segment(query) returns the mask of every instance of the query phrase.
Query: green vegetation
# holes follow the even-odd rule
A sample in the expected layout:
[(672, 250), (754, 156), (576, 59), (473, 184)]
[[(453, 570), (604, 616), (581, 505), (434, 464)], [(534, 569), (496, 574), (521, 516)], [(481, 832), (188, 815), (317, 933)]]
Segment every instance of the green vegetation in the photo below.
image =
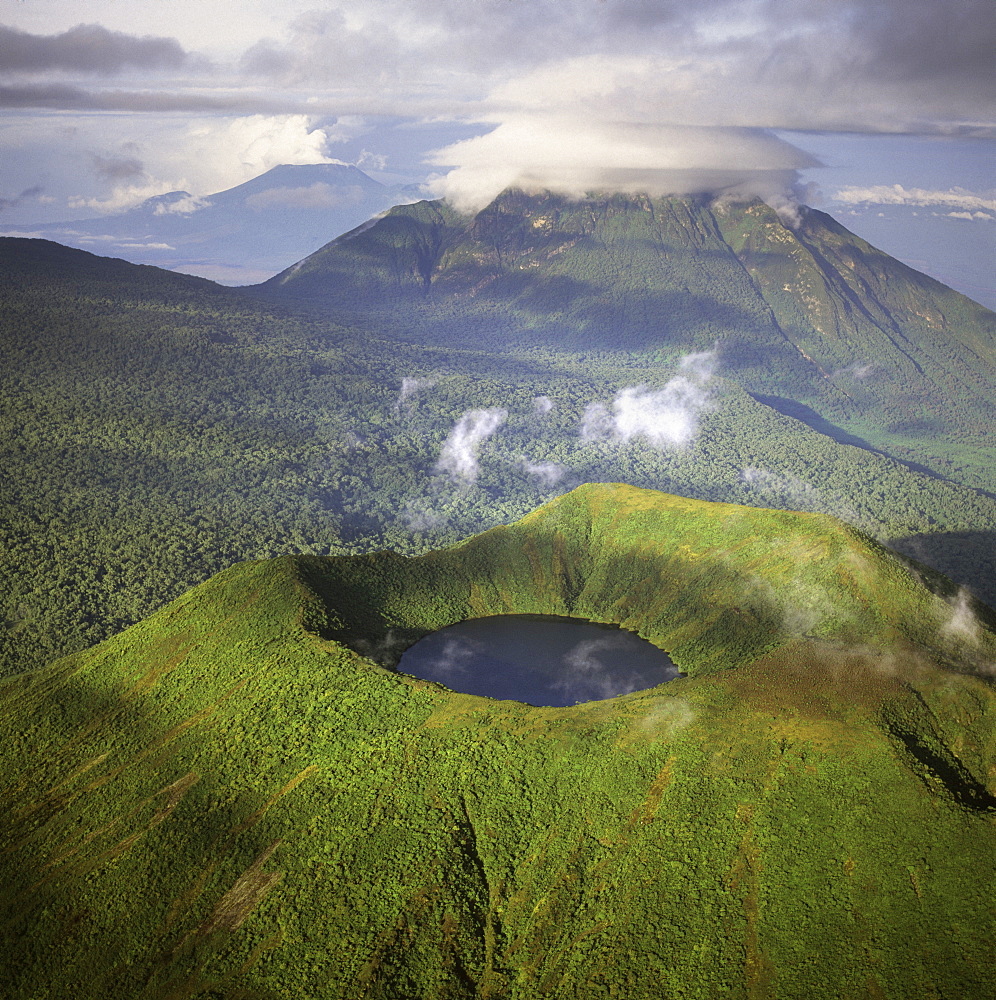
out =
[[(89, 651), (0, 683), (2, 773), (0, 992), (14, 1000), (365, 997), (371, 1000), (668, 998), (991, 997), (996, 867), (996, 697), (981, 672), (996, 659), (996, 641), (939, 577), (927, 589), (892, 553), (832, 518), (698, 502), (627, 486), (584, 486), (511, 525), (412, 560), (386, 552), (336, 558), (292, 557), (233, 566), (133, 628)], [(626, 697), (560, 709), (474, 698), (395, 673), (369, 657), (461, 617), (506, 612), (573, 614), (632, 627), (670, 652), (690, 677)]]
[[(703, 499), (833, 513), (946, 574), (996, 605), (996, 500), (978, 488), (991, 473), (988, 412), (971, 386), (991, 385), (992, 352), (966, 300), (905, 269), (871, 281), (896, 264), (866, 248), (856, 267), (880, 302), (905, 285), (912, 316), (929, 292), (954, 374), (945, 375), (933, 334), (907, 325), (902, 355), (880, 339), (859, 343), (861, 327), (829, 338), (823, 368), (867, 361), (883, 367), (864, 382), (842, 371), (828, 381), (785, 338), (742, 262), (748, 222), (754, 272), (761, 247), (789, 234), (762, 206), (718, 216), (696, 201), (574, 203), (509, 194), (471, 223), (438, 205), (408, 206), (312, 257), (281, 285), (281, 304), (271, 304), (276, 284), (247, 293), (32, 240), (0, 240), (0, 329), (5, 355), (0, 423), (6, 491), (0, 536), (6, 585), (0, 599), (0, 672), (12, 673), (94, 645), (236, 561), (292, 553), (326, 555), (390, 548), (410, 555), (515, 519), (582, 481), (626, 482)], [(703, 385), (698, 434), (684, 447), (655, 447), (646, 438), (585, 440), (579, 433), (589, 404), (611, 402), (624, 386), (665, 387), (688, 351), (716, 349), (716, 376)], [(508, 411), (502, 428), (482, 446), (476, 482), (454, 482), (434, 469), (444, 441), (464, 411), (491, 407)], [(925, 393), (922, 407), (885, 409), (874, 401), (896, 383), (886, 370)], [(801, 239), (843, 255), (845, 238), (813, 212)], [(328, 293), (319, 311), (303, 309), (298, 284), (314, 279)], [(840, 305), (828, 276), (841, 330), (861, 311)], [(802, 243), (795, 236), (786, 268), (801, 267)], [(403, 403), (398, 397), (405, 378), (422, 380)], [(907, 357), (916, 357), (928, 382), (916, 383)], [(540, 415), (533, 400), (546, 396), (553, 408)], [(927, 425), (926, 411), (944, 413), (944, 422)], [(873, 394), (859, 407), (857, 382)], [(772, 283), (773, 254), (762, 260)], [(917, 414), (926, 426), (908, 435)]]
[(901, 460), (917, 462), (963, 484), (996, 492), (988, 437), (996, 415), (996, 318), (992, 312), (880, 252), (819, 211), (805, 210), (796, 229), (789, 228), (763, 203), (715, 205), (707, 198), (590, 197), (582, 200), (507, 191), (476, 216), (462, 219), (440, 202), (397, 207), (379, 224), (335, 241), (258, 288), (259, 294), (282, 301), (309, 302), (327, 314), (359, 316), (393, 335), (442, 344), (506, 349), (510, 343), (624, 354), (647, 364), (718, 346), (723, 373), (751, 392), (798, 403)]

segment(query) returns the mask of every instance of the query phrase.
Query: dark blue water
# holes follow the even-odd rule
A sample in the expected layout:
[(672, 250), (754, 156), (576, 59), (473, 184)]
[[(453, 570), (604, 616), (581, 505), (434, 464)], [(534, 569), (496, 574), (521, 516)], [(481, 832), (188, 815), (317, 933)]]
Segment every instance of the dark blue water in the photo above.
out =
[(430, 634), (404, 652), (396, 669), (420, 678), (437, 682), (455, 691), (498, 699), (510, 699), (538, 706), (564, 706), (608, 698), (652, 687), (678, 677), (679, 673), (667, 654), (633, 633), (613, 626), (601, 625), (577, 619), (532, 615), (508, 615), (467, 620)]

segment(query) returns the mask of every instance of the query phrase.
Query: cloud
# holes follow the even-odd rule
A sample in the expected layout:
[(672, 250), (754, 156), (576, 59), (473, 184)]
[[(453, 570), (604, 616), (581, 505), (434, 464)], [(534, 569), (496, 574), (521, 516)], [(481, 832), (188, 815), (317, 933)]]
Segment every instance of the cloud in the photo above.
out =
[(322, 182), (317, 182), (311, 185), (293, 188), (287, 187), (278, 187), (255, 193), (246, 199), (246, 205), (255, 212), (276, 209), (328, 209), (360, 204), (366, 196), (364, 189), (358, 185), (339, 187)]
[(448, 524), (448, 518), (444, 515), (437, 512), (427, 507), (420, 507), (410, 502), (403, 513), (402, 517), (408, 529), (413, 532), (425, 533), (435, 531), (444, 527)]
[(75, 85), (57, 82), (0, 86), (0, 107), (53, 109), (58, 110), (125, 111), (154, 115), (177, 112), (246, 114), (257, 113), (279, 114), (302, 113), (308, 102), (302, 97), (268, 95), (240, 90), (235, 93), (178, 89), (172, 90), (153, 89), (129, 90), (86, 89)]
[(741, 481), (762, 494), (767, 502), (773, 502), (781, 508), (829, 514), (851, 524), (862, 524), (862, 520), (857, 511), (834, 496), (827, 496), (825, 492), (797, 477), (756, 467), (746, 467), (741, 473)]
[[(851, 186), (840, 189), (832, 196), (836, 201), (852, 205), (870, 204), (914, 206), (918, 207), (937, 206), (954, 208), (968, 213), (996, 212), (996, 197), (990, 193), (980, 194), (956, 187), (945, 190), (932, 190), (920, 188), (907, 188), (899, 184), (862, 187)], [(991, 218), (987, 215), (971, 215), (970, 217)]]
[(176, 186), (169, 181), (150, 179), (146, 183), (121, 185), (117, 186), (109, 196), (104, 198), (98, 197), (69, 196), (68, 204), (71, 209), (89, 209), (108, 214), (122, 211), (135, 206), (151, 198), (177, 190)]
[(975, 647), (979, 645), (981, 633), (981, 626), (971, 607), (971, 595), (963, 588), (958, 591), (955, 598), (949, 605), (949, 613), (941, 628), (942, 635), (959, 644)]
[(535, 414), (541, 416), (548, 414), (554, 409), (554, 403), (550, 397), (546, 395), (535, 396), (533, 401)]
[(128, 69), (137, 69), (143, 72), (180, 69), (192, 60), (175, 38), (147, 36), (139, 37), (109, 30), (97, 24), (80, 24), (58, 35), (34, 35), (8, 26), (0, 25), (0, 73), (41, 73), (53, 70), (98, 75), (113, 75)]
[(498, 429), (508, 416), (507, 410), (498, 408), (468, 410), (459, 419), (443, 444), (436, 466), (437, 471), (450, 475), (454, 480), (469, 486), (475, 482), (478, 474), (478, 455), (481, 444)]
[(386, 668), (395, 668), (402, 654), (409, 644), (408, 640), (401, 636), (392, 629), (388, 629), (387, 633), (382, 639), (375, 641), (359, 638), (352, 644), (354, 649), (363, 656)]
[(411, 376), (405, 376), (402, 380), (398, 395), (393, 408), (395, 413), (400, 413), (406, 406), (421, 390), (432, 387), (436, 382), (436, 378), (423, 378)]
[(656, 195), (722, 192), (739, 197), (788, 198), (798, 169), (815, 163), (810, 157), (774, 135), (745, 129), (583, 121), (572, 115), (529, 114), (504, 121), (488, 134), (455, 143), (433, 154), (430, 161), (438, 165), (457, 164), (453, 169), (429, 183), (433, 196), (447, 198), (459, 211), (475, 211), (485, 206), (502, 190), (513, 185), (528, 190), (551, 190), (577, 197), (591, 191), (608, 190)]
[(95, 170), (97, 174), (107, 179), (117, 181), (145, 176), (144, 164), (134, 157), (123, 158), (119, 157), (104, 157), (92, 154), (91, 159)]
[[(110, 30), (155, 22), (141, 4), (100, 3), (89, 8), (105, 22), (45, 36), (28, 34), (38, 4), (13, 4), (0, 47), (7, 73), (0, 88), (0, 106), (64, 111), (128, 111), (129, 115), (78, 116), (91, 133), (124, 127), (158, 132), (140, 157), (149, 178), (201, 196), (231, 187), (281, 162), (326, 162), (328, 144), (364, 133), (374, 119), (464, 126), (488, 133), (435, 151), (431, 166), (440, 174), (432, 191), (464, 206), (480, 206), (509, 183), (579, 193), (594, 187), (672, 195), (703, 191), (733, 197), (760, 195), (791, 222), (798, 171), (812, 160), (774, 135), (772, 129), (996, 135), (996, 82), (991, 71), (996, 21), (992, 0), (955, 0), (914, 4), (883, 0), (704, 0), (696, 5), (646, 0), (481, 0), (470, 15), (453, 0), (340, 0), (323, 10), (304, 10), (308, 0), (297, 1), (266, 13), (201, 4), (196, 17), (176, 17), (177, 39)], [(256, 156), (224, 127), (233, 118), (303, 118), (327, 134), (308, 160)], [(197, 61), (195, 48), (218, 44), (242, 52), (222, 71)], [(213, 120), (210, 142), (178, 127), (181, 113)], [(108, 192), (56, 184), (47, 175), (46, 188), (106, 203)], [(365, 146), (366, 162), (382, 168), (384, 152), (373, 140)], [(116, 85), (113, 77), (131, 70), (145, 72), (141, 84)], [(946, 211), (976, 213), (987, 209), (947, 203)], [(340, 118), (328, 128), (320, 116)]]
[(568, 471), (566, 467), (556, 462), (546, 461), (534, 463), (524, 458), (521, 461), (521, 465), (525, 472), (538, 480), (541, 485), (549, 487), (558, 484)]
[(170, 214), (189, 215), (211, 206), (211, 202), (205, 198), (189, 195), (184, 195), (176, 200), (167, 203), (163, 202), (157, 205), (154, 211), (154, 215), (161, 216)]
[(696, 714), (690, 704), (682, 698), (660, 698), (640, 721), (640, 729), (668, 738), (672, 737), (695, 721)]
[[(173, 118), (169, 131), (156, 130), (142, 134), (134, 124), (122, 126), (118, 146), (141, 152), (142, 156), (90, 155), (100, 179), (114, 185), (109, 193), (69, 196), (69, 207), (111, 213), (128, 209), (151, 197), (182, 191), (185, 196), (157, 206), (157, 214), (188, 214), (207, 206), (204, 196), (239, 185), (280, 164), (341, 163), (326, 153), (335, 131), (335, 124), (318, 127), (309, 115), (257, 115), (230, 118)], [(286, 188), (274, 200), (295, 198)], [(157, 162), (154, 170), (148, 165), (150, 152)], [(115, 133), (108, 130), (105, 139), (110, 146)], [(309, 192), (310, 197), (321, 199), (322, 191)]]
[(641, 437), (657, 448), (681, 447), (690, 443), (697, 433), (700, 415), (712, 406), (709, 386), (718, 353), (714, 350), (685, 356), (680, 362), (678, 374), (659, 389), (637, 386), (626, 387), (619, 391), (610, 408), (600, 403), (589, 404), (582, 419), (581, 436), (584, 441), (609, 441), (626, 443)]
[(16, 207), (27, 200), (34, 199), (41, 201), (45, 200), (42, 193), (44, 189), (39, 185), (35, 185), (20, 192), (17, 196), (10, 198), (0, 197), (0, 211)]
[(877, 373), (879, 370), (877, 365), (873, 362), (861, 361), (855, 361), (844, 367), (835, 370), (831, 373), (831, 377), (844, 376), (850, 377), (856, 381), (863, 381)]
[(967, 220), (972, 221), (994, 221), (994, 216), (979, 211), (971, 212), (952, 212), (946, 213), (947, 217)]
[(119, 242), (114, 244), (115, 247), (127, 249), (152, 249), (175, 250), (176, 248), (167, 243), (159, 242)]

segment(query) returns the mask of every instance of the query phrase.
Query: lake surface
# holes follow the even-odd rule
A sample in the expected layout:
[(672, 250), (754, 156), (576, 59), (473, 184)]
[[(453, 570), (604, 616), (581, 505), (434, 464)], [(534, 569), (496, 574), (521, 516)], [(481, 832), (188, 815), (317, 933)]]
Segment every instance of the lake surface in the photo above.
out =
[(510, 699), (538, 706), (568, 706), (582, 702), (604, 699), (652, 687), (679, 676), (679, 672), (666, 653), (630, 631), (577, 619), (534, 615), (509, 615), (466, 620), (428, 635), (404, 652), (397, 667), (399, 671), (442, 684), (454, 691), (500, 699)]

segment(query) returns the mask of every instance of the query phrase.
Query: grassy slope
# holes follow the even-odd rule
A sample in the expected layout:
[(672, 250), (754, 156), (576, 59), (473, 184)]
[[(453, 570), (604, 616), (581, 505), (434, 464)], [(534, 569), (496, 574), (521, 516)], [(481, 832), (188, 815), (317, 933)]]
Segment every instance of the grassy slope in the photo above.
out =
[[(0, 686), (3, 733), (3, 994), (16, 998), (119, 997), (623, 998), (994, 996), (989, 965), (996, 936), (991, 901), (996, 882), (996, 699), (977, 672), (996, 657), (994, 640), (917, 582), (894, 556), (830, 518), (699, 503), (629, 487), (587, 486), (509, 526), (412, 561), (385, 554), (334, 559), (288, 558), (233, 567), (112, 641)], [(668, 650), (691, 677), (609, 702), (556, 710), (473, 698), (395, 674), (364, 657), (461, 617), (505, 611), (571, 613), (636, 628)]]

